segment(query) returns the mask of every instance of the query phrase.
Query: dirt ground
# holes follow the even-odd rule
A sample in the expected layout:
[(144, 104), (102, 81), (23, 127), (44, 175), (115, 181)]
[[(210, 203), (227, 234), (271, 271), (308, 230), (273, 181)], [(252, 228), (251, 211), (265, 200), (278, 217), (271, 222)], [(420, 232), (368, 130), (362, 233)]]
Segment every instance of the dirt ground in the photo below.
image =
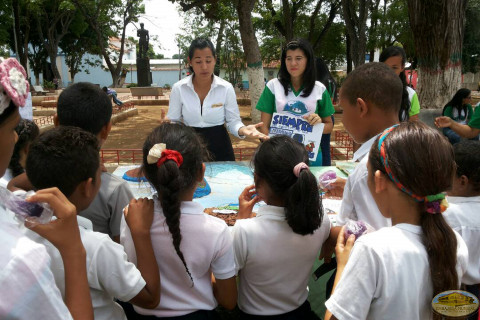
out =
[[(159, 125), (163, 109), (166, 115), (168, 108), (167, 106), (138, 106), (138, 115), (129, 118), (112, 126), (111, 132), (106, 142), (103, 146), (104, 149), (141, 149), (144, 141), (149, 133), (157, 126)], [(258, 141), (247, 139), (239, 139), (230, 134), (232, 142), (234, 148), (239, 147), (250, 147), (254, 148), (258, 145)], [(245, 125), (251, 124), (250, 115), (250, 105), (241, 105), (239, 107), (242, 120)]]

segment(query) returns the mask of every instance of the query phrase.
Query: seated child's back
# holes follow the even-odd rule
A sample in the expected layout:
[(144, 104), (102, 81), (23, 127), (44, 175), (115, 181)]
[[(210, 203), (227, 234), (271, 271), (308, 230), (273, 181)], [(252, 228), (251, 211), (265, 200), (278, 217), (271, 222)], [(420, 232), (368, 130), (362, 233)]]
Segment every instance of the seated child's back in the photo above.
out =
[(456, 231), (460, 234), (465, 241), (469, 250), (469, 258), (468, 269), (462, 279), (462, 283), (469, 285), (473, 285), (480, 284), (480, 251), (478, 248), (480, 241), (480, 141), (462, 140), (453, 146), (455, 153), (455, 159), (457, 166), (456, 174), (453, 181), (453, 187), (448, 193), (449, 208), (445, 211), (444, 216), (448, 224)]
[[(235, 258), (237, 271), (240, 279), (238, 304), (241, 311), (252, 316), (278, 316), (291, 312), (299, 319), (310, 319), (313, 314), (307, 301), (308, 291), (307, 285), (313, 265), (323, 244), (330, 234), (330, 219), (323, 213), (316, 179), (307, 166), (308, 156), (302, 145), (285, 136), (276, 136), (262, 143), (255, 154), (253, 161), (255, 176), (255, 192), (252, 186), (246, 188), (240, 197), (240, 208), (238, 218), (248, 218), (237, 221), (233, 229)], [(260, 207), (256, 217), (251, 218), (252, 203), (261, 199), (268, 204)], [(252, 201), (252, 193), (258, 194)]]
[[(98, 142), (95, 136), (76, 127), (61, 126), (43, 133), (31, 146), (26, 165), (27, 175), (36, 190), (55, 186), (59, 188), (79, 210), (87, 207), (96, 195), (101, 183)], [(146, 285), (141, 273), (133, 264), (127, 261), (127, 257), (122, 246), (112, 241), (108, 235), (92, 231), (91, 222), (85, 218), (77, 216), (81, 237), (87, 256), (87, 274), (94, 311), (96, 319), (126, 319), (123, 309), (113, 300), (115, 297), (123, 301), (130, 301), (140, 293)], [(52, 259), (52, 270), (57, 284), (64, 297), (65, 293), (64, 265), (59, 252), (49, 242), (27, 229), (25, 234), (35, 241), (45, 245)]]

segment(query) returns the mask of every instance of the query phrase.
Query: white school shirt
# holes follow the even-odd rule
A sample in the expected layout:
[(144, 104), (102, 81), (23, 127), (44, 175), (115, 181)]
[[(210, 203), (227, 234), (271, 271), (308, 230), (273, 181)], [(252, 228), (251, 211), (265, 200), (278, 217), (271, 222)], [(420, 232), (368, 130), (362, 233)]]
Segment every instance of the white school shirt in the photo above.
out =
[(384, 217), (379, 210), (377, 205), (368, 187), (368, 170), (367, 165), (369, 152), (377, 136), (376, 135), (361, 145), (359, 149), (354, 154), (353, 161), (358, 161), (359, 163), (355, 168), (352, 174), (349, 175), (346, 183), (344, 189), (343, 197), (340, 211), (336, 217), (337, 225), (341, 226), (345, 225), (348, 219), (357, 221), (360, 220), (366, 222), (377, 230), (381, 228), (391, 226), (391, 219)]
[(0, 179), (0, 187), (6, 189), (8, 184), (13, 177), (12, 174), (12, 170), (8, 169), (6, 171), (5, 169), (5, 174)]
[(313, 234), (304, 236), (294, 233), (285, 219), (285, 208), (267, 205), (259, 208), (256, 218), (237, 220), (232, 230), (234, 241), (235, 262), (239, 277), (238, 305), (241, 310), (249, 314), (258, 315), (277, 315), (289, 312), (299, 307), (306, 301), (308, 294), (308, 282), (314, 262), (318, 256), (323, 243), (328, 238), (330, 231), (330, 221), (327, 215), (323, 214), (322, 224)]
[(134, 196), (127, 182), (121, 178), (107, 172), (101, 172), (101, 185), (97, 194), (89, 207), (79, 213), (80, 216), (84, 217), (92, 222), (94, 231), (108, 234), (112, 238), (120, 235), (120, 226), (121, 218), (123, 215), (123, 210)]
[(469, 251), (469, 261), (467, 271), (462, 279), (462, 283), (469, 285), (480, 284), (480, 251), (479, 247), (480, 241), (480, 196), (474, 197), (446, 197), (449, 203), (449, 207), (443, 214), (448, 224), (461, 235), (467, 246)]
[(0, 319), (52, 319), (57, 320), (72, 319), (71, 314), (62, 299), (60, 292), (55, 283), (53, 275), (50, 269), (50, 258), (44, 246), (36, 243), (26, 237), (20, 232), (18, 223), (12, 221), (13, 213), (8, 212), (0, 203)]
[[(89, 220), (80, 216), (76, 216), (79, 226), (81, 239), (86, 251), (87, 259), (87, 274), (95, 320), (106, 320), (127, 319), (122, 307), (114, 301), (114, 298), (124, 301), (128, 301), (133, 298), (145, 287), (146, 283), (142, 277), (140, 271), (136, 268), (134, 264), (127, 261), (127, 256), (122, 246), (115, 242), (106, 234), (92, 231), (91, 227), (92, 225)], [(24, 231), (27, 236), (34, 241), (45, 245), (49, 254), (52, 259), (51, 269), (54, 275), (57, 285), (61, 292), (63, 297), (65, 296), (65, 277), (63, 261), (59, 252), (51, 243), (34, 232), (25, 228)]]
[[(175, 251), (172, 241), (172, 237), (160, 204), (158, 198), (154, 195), (154, 217), (150, 233), (153, 247), (159, 268), (161, 280), (161, 296), (160, 303), (156, 309), (146, 309), (134, 306), (137, 312), (144, 315), (153, 315), (159, 317), (171, 317), (180, 316), (200, 310), (212, 310), (218, 305), (214, 297), (211, 281), (211, 273), (218, 279), (228, 279), (235, 276), (235, 268), (231, 236), (226, 223), (222, 220), (204, 213), (204, 208), (198, 203), (191, 201), (181, 202), (180, 229), (182, 237), (180, 248), (194, 281), (193, 286), (182, 262)], [(136, 254), (130, 231), (123, 217), (121, 227), (121, 242), (124, 246), (130, 261), (136, 264)]]
[[(426, 320), (432, 318), (431, 302), (433, 298), (433, 287), (431, 278), (427, 253), (422, 241), (422, 227), (409, 224), (398, 224), (363, 236), (356, 241), (347, 263), (333, 294), (325, 304), (327, 308), (337, 319), (346, 320), (374, 319), (389, 320), (405, 319), (414, 320)], [(467, 267), (468, 255), (466, 244), (455, 231), (457, 239), (457, 272), (460, 280)]]
[(182, 120), (187, 125), (193, 127), (206, 128), (226, 124), (228, 131), (237, 137), (242, 138), (245, 136), (239, 136), (238, 131), (244, 125), (241, 120), (234, 89), (230, 83), (214, 75), (210, 90), (204, 100), (202, 106), (192, 83), (193, 75), (185, 78), (174, 84), (171, 91), (167, 116), (171, 121), (178, 121)]

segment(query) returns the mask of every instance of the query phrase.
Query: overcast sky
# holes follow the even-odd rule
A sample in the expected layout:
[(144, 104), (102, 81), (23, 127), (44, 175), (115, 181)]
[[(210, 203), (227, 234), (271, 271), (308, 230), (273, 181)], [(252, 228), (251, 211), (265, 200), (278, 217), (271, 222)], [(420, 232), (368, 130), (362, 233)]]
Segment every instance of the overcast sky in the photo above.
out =
[(127, 28), (127, 35), (135, 37), (137, 40), (136, 28), (140, 28), (140, 22), (145, 23), (144, 28), (148, 30), (150, 37), (157, 36), (162, 48), (154, 47), (155, 52), (164, 54), (166, 58), (171, 58), (172, 54), (178, 53), (178, 48), (175, 41), (175, 36), (180, 33), (180, 27), (183, 21), (183, 20), (177, 10), (177, 5), (167, 0), (143, 0), (145, 7), (145, 14), (139, 18), (139, 22), (134, 24), (130, 24)]

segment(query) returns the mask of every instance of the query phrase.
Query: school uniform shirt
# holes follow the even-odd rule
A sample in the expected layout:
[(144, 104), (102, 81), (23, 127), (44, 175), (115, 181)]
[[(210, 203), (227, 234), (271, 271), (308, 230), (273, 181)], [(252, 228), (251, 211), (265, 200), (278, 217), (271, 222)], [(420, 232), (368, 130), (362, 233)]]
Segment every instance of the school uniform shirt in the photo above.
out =
[(7, 188), (7, 186), (10, 180), (13, 178), (11, 170), (7, 168), (4, 175), (0, 178), (0, 187), (5, 188)]
[[(433, 288), (427, 252), (422, 241), (422, 231), (421, 226), (406, 224), (398, 224), (363, 236), (356, 241), (344, 270), (336, 287), (331, 297), (325, 304), (327, 308), (336, 318), (344, 320), (363, 319), (373, 320), (377, 319), (388, 320), (406, 319), (413, 320), (421, 320), (432, 319), (431, 302), (433, 298)], [(457, 272), (460, 280), (467, 267), (468, 255), (466, 244), (455, 231), (457, 239)]]
[(448, 197), (449, 207), (443, 214), (448, 224), (461, 235), (467, 246), (469, 251), (469, 259), (467, 272), (465, 274), (462, 279), (462, 283), (469, 285), (480, 284), (480, 251), (478, 247), (480, 240), (480, 196), (474, 197)]
[(408, 86), (406, 86), (409, 98), (410, 103), (409, 116), (411, 117), (420, 113), (420, 106), (418, 96), (415, 90), (412, 88)]
[[(127, 319), (122, 307), (114, 301), (114, 297), (124, 302), (133, 299), (147, 284), (134, 264), (127, 261), (127, 256), (122, 246), (110, 239), (108, 235), (91, 230), (91, 222), (81, 216), (77, 216), (80, 232), (81, 239), (86, 251), (87, 267), (87, 274), (95, 320), (102, 320)], [(52, 260), (51, 269), (58, 287), (61, 291), (63, 298), (65, 295), (65, 272), (62, 258), (59, 251), (48, 241), (32, 231), (28, 229), (24, 228), (24, 232), (29, 238), (38, 243), (44, 244)]]
[(472, 127), (473, 128), (480, 129), (480, 106), (479, 108), (477, 104), (477, 107), (476, 107), (472, 117), (470, 121), (468, 122), (468, 126)]
[[(161, 281), (161, 296), (160, 303), (156, 309), (146, 309), (134, 306), (136, 312), (145, 315), (153, 315), (159, 317), (171, 317), (180, 316), (200, 310), (212, 310), (218, 305), (214, 297), (211, 281), (211, 273), (218, 279), (228, 279), (235, 276), (235, 268), (231, 236), (226, 223), (222, 220), (204, 213), (204, 208), (198, 203), (191, 201), (181, 202), (180, 229), (182, 237), (180, 248), (193, 279), (194, 285), (192, 283), (181, 260), (176, 253), (172, 241), (172, 236), (170, 232), (158, 198), (154, 195), (154, 217), (150, 233), (154, 250), (160, 273)], [(136, 253), (129, 229), (123, 217), (121, 229), (121, 240), (130, 261), (136, 263)]]
[(192, 83), (193, 75), (185, 78), (174, 84), (171, 91), (167, 116), (171, 121), (182, 121), (187, 125), (192, 127), (205, 128), (226, 124), (228, 131), (237, 137), (244, 138), (244, 136), (239, 136), (238, 131), (244, 125), (241, 120), (235, 92), (233, 86), (228, 82), (214, 75), (213, 80), (209, 91), (202, 105)]
[(369, 152), (377, 136), (376, 135), (361, 145), (359, 149), (354, 154), (353, 161), (359, 161), (358, 165), (354, 169), (353, 173), (348, 176), (344, 189), (342, 203), (339, 212), (336, 217), (336, 221), (337, 225), (342, 226), (346, 224), (348, 219), (357, 221), (360, 220), (366, 222), (377, 230), (384, 227), (391, 226), (391, 219), (384, 217), (379, 210), (377, 205), (368, 187), (368, 170), (367, 165)]
[(285, 218), (285, 208), (267, 205), (259, 208), (256, 218), (237, 220), (233, 228), (234, 248), (236, 268), (239, 276), (238, 305), (243, 312), (254, 315), (278, 315), (297, 309), (306, 301), (308, 294), (308, 282), (314, 262), (318, 255), (324, 241), (328, 238), (331, 226), (329, 218), (324, 213), (321, 226), (311, 235), (301, 235), (294, 233)]
[(105, 233), (112, 237), (119, 236), (120, 232), (120, 224), (123, 214), (123, 210), (134, 196), (127, 182), (120, 178), (108, 172), (101, 172), (101, 185), (98, 193), (88, 208), (80, 212), (79, 215), (85, 217), (93, 223), (93, 230), (97, 232)]
[[(326, 87), (320, 81), (315, 81), (314, 88), (308, 97), (302, 97), (303, 91), (303, 85), (298, 92), (290, 88), (286, 96), (283, 86), (278, 79), (272, 79), (267, 84), (256, 106), (257, 110), (270, 114), (277, 112), (280, 113), (290, 113), (299, 116), (309, 115), (310, 114), (315, 113), (323, 118), (332, 116), (335, 111)], [(310, 164), (321, 166), (321, 157), (318, 157), (316, 161)], [(318, 153), (321, 153), (320, 148)]]
[(1, 244), (0, 251), (0, 319), (72, 319), (71, 314), (62, 299), (60, 292), (55, 283), (50, 267), (51, 260), (44, 246), (36, 243), (24, 236), (19, 230), (17, 222), (12, 222), (13, 213), (9, 212), (0, 203), (0, 240)]
[(449, 117), (455, 121), (461, 124), (468, 124), (473, 114), (473, 109), (471, 105), (466, 103), (465, 108), (461, 108), (460, 113), (457, 108), (453, 108), (452, 106), (447, 106), (444, 111), (443, 115)]

